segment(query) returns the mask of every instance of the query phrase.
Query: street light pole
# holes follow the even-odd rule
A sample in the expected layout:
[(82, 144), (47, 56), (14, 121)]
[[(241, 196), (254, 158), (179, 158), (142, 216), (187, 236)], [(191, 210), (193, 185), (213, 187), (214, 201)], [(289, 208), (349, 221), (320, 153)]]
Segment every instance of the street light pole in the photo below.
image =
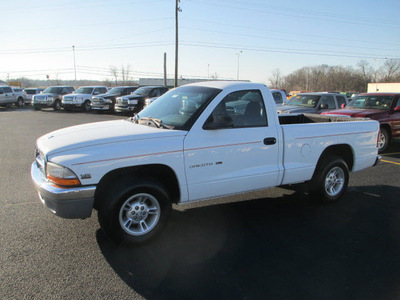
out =
[(244, 51), (241, 51), (235, 54), (239, 57), (238, 58), (237, 73), (237, 80), (239, 80), (239, 64), (240, 54)]
[(77, 81), (76, 68), (75, 52), (75, 47), (74, 45), (72, 46), (73, 52), (74, 66), (75, 82), (75, 89), (77, 85)]

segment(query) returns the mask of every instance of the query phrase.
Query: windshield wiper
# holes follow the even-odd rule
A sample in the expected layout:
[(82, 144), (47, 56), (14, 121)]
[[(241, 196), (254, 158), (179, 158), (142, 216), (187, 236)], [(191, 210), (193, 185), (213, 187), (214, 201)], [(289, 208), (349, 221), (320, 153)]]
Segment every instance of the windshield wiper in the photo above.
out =
[(158, 128), (174, 129), (173, 128), (175, 127), (168, 125), (164, 124), (163, 125), (162, 120), (151, 117), (142, 117), (138, 118), (138, 120), (140, 125), (140, 121), (145, 121), (145, 122), (147, 124), (145, 125), (150, 125), (150, 123), (146, 121), (150, 121), (153, 124)]

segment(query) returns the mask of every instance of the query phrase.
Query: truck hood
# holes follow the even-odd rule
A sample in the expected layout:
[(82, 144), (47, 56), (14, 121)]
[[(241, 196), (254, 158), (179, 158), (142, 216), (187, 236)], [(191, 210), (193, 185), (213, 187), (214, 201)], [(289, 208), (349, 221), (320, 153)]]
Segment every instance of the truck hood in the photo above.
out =
[(186, 131), (171, 130), (158, 128), (135, 124), (126, 120), (119, 120), (117, 121), (108, 121), (91, 123), (69, 127), (54, 131), (40, 137), (37, 141), (37, 147), (46, 157), (63, 152), (81, 148), (84, 148), (112, 143), (117, 147), (116, 143), (132, 141), (138, 140), (155, 139), (182, 136), (187, 135)]
[(384, 114), (388, 112), (386, 111), (374, 109), (353, 109), (347, 108), (349, 109), (345, 109), (333, 110), (322, 114), (325, 115), (335, 115), (335, 116), (339, 115), (352, 117), (357, 118), (368, 118), (375, 119), (382, 114)]
[(101, 94), (93, 97), (96, 98), (102, 98), (107, 99), (114, 98), (120, 96), (120, 94), (112, 93), (114, 94), (107, 93), (105, 94)]
[(70, 93), (72, 94), (68, 94), (64, 96), (71, 97), (92, 97), (92, 94), (82, 94), (78, 93), (80, 94), (74, 93)]

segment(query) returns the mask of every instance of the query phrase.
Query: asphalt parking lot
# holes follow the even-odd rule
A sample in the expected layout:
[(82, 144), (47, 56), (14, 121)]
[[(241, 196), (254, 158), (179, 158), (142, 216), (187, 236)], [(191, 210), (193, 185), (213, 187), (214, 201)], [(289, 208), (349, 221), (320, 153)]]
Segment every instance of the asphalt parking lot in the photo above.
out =
[(332, 205), (324, 206), (313, 203), (299, 190), (276, 188), (189, 206), (175, 207), (169, 223), (159, 238), (144, 246), (131, 248), (115, 245), (107, 239), (99, 228), (96, 212), (87, 220), (65, 220), (52, 215), (40, 202), (30, 179), (30, 166), (34, 158), (34, 145), (37, 137), (52, 130), (76, 124), (122, 118), (114, 115), (46, 110), (34, 111), (29, 107), (21, 109), (0, 109), (0, 179), (0, 299), (280, 299), (400, 299), (400, 141), (393, 143), (378, 166), (351, 175), (349, 189), (341, 201)]

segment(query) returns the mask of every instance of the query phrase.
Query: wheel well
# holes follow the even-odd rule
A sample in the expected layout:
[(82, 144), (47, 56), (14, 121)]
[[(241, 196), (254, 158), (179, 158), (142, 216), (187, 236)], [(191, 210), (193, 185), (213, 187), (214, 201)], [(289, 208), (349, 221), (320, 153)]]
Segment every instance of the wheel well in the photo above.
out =
[(337, 156), (342, 158), (346, 163), (350, 171), (353, 169), (354, 159), (354, 154), (352, 149), (349, 145), (345, 144), (340, 144), (338, 145), (334, 145), (330, 146), (324, 150), (320, 157), (318, 161), (317, 166), (314, 172), (319, 168), (320, 163), (330, 156)]
[(380, 124), (380, 128), (382, 128), (386, 129), (389, 135), (389, 139), (391, 137), (392, 133), (392, 131), (390, 125), (386, 124), (382, 124), (381, 126)]
[[(101, 194), (104, 189), (106, 189), (108, 185), (113, 183), (117, 179), (122, 177), (120, 176), (131, 176), (139, 178), (151, 178), (155, 179), (161, 183), (166, 188), (171, 200), (171, 202), (176, 203), (180, 200), (180, 193), (178, 181), (177, 177), (174, 171), (169, 167), (165, 165), (157, 164), (153, 164), (151, 165), (147, 165), (130, 167), (113, 170), (103, 176), (98, 185), (96, 189), (95, 195), (95, 199), (99, 199), (97, 196)], [(95, 205), (96, 208), (96, 202)]]

